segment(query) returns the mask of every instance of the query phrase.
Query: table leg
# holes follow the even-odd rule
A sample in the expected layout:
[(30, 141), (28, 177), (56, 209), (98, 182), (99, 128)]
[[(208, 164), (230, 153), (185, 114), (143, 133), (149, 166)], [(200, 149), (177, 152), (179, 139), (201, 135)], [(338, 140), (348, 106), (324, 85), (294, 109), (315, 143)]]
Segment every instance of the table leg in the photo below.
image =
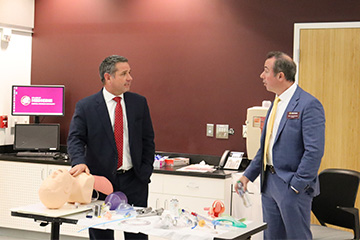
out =
[(50, 239), (53, 240), (59, 240), (60, 228), (60, 223), (55, 221), (56, 222), (52, 222), (51, 225), (51, 234)]

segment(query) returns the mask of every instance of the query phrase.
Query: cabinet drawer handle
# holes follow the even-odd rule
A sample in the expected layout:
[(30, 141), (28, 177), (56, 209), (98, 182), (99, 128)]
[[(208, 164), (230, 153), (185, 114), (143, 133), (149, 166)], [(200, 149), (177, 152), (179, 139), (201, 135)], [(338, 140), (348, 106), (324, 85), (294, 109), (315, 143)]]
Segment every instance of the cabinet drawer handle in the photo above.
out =
[(44, 180), (45, 179), (44, 174), (45, 170), (43, 167), (41, 170), (41, 180)]
[(187, 184), (187, 188), (199, 189), (199, 188), (198, 184), (194, 183), (195, 182), (191, 182)]
[(160, 201), (158, 197), (156, 200), (156, 209), (160, 208)]

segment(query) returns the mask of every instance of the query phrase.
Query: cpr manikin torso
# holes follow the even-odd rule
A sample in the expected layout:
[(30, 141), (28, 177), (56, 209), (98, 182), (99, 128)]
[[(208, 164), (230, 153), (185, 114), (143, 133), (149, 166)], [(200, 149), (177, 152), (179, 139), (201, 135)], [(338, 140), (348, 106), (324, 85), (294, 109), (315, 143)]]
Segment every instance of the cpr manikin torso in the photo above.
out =
[(74, 178), (66, 169), (58, 169), (51, 174), (48, 178), (44, 180), (39, 190), (39, 197), (42, 203), (48, 208), (52, 209), (56, 209), (61, 207), (67, 202), (90, 203), (94, 184), (94, 177), (85, 173), (81, 173), (81, 174)]
[(91, 198), (94, 185), (94, 177), (85, 173), (81, 173), (81, 174), (74, 178), (73, 184), (70, 196), (68, 200), (68, 202), (89, 203), (91, 202)]

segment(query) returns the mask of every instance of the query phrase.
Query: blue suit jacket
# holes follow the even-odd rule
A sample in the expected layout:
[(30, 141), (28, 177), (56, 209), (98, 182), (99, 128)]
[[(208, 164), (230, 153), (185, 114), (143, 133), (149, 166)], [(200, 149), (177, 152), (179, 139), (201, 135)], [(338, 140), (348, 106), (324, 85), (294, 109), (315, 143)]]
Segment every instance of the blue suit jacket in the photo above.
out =
[[(273, 164), (277, 174), (281, 178), (287, 183), (295, 188), (300, 192), (307, 191), (311, 196), (315, 196), (319, 194), (318, 171), (324, 151), (325, 133), (325, 116), (322, 104), (314, 97), (303, 90), (298, 86), (285, 111), (280, 122), (279, 128), (274, 141), (273, 150)], [(256, 155), (244, 174), (249, 180), (254, 181), (260, 173), (263, 183), (263, 159), (264, 143), (265, 139), (267, 122), (272, 105), (268, 112), (261, 137), (261, 145)], [(298, 118), (292, 118), (288, 117), (288, 113), (299, 113)]]
[[(70, 127), (67, 145), (72, 164), (72, 166), (83, 163), (89, 167), (91, 174), (105, 176), (115, 185), (114, 179), (116, 175), (117, 155), (116, 145), (113, 130), (102, 91), (81, 100), (76, 104), (76, 108), (71, 122)], [(154, 140), (154, 133), (147, 103), (145, 97), (127, 91), (124, 95), (128, 125), (130, 150), (133, 166), (136, 176), (143, 182), (148, 183), (153, 170), (153, 165), (155, 149)]]

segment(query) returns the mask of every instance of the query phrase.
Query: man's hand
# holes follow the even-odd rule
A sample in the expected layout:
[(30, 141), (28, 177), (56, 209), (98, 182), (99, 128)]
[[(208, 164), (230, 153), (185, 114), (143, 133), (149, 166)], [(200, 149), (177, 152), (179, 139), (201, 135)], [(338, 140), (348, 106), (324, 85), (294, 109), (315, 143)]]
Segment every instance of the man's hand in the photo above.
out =
[(83, 172), (84, 172), (89, 175), (90, 173), (90, 171), (86, 164), (80, 164), (76, 165), (72, 168), (70, 169), (69, 173), (74, 177), (75, 177), (82, 173)]
[(238, 181), (240, 181), (242, 184), (245, 192), (246, 190), (247, 192), (247, 185), (249, 181), (249, 179), (243, 175), (243, 177), (242, 175)]

